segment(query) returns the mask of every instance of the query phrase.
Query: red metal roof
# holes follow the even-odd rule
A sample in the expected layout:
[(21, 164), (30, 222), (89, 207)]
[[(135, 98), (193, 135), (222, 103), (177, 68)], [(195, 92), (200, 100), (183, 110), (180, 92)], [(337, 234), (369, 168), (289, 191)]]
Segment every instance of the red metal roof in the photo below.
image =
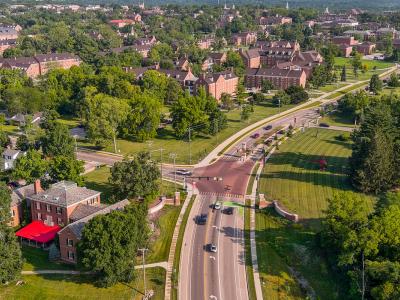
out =
[(42, 243), (46, 243), (53, 240), (56, 236), (57, 232), (61, 230), (61, 227), (57, 225), (52, 226), (48, 226), (43, 223), (44, 222), (38, 221), (33, 221), (33, 222), (24, 227), (16, 232), (16, 236)]

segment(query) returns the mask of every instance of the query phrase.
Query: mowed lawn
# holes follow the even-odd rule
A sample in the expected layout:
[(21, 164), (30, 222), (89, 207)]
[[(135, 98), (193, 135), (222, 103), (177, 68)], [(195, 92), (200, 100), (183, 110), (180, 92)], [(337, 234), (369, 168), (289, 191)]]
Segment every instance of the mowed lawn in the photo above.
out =
[[(196, 163), (202, 159), (214, 148), (223, 141), (242, 129), (258, 121), (278, 113), (294, 107), (294, 105), (287, 105), (280, 108), (272, 105), (270, 101), (266, 101), (254, 106), (254, 111), (247, 121), (241, 121), (240, 116), (240, 110), (236, 109), (226, 113), (228, 121), (227, 127), (215, 136), (200, 134), (191, 138), (190, 148), (189, 149), (188, 134), (182, 139), (177, 139), (171, 126), (169, 124), (165, 129), (160, 129), (157, 136), (149, 142), (138, 142), (126, 139), (117, 139), (118, 148), (121, 154), (134, 154), (140, 151), (147, 150), (156, 150), (162, 148), (166, 150), (163, 153), (163, 162), (173, 163), (170, 157), (171, 152), (177, 154), (176, 163), (190, 163), (190, 150), (191, 152), (191, 163)], [(153, 158), (160, 160), (160, 151), (152, 152)], [(114, 152), (112, 143), (104, 149), (105, 151)], [(81, 146), (91, 147), (92, 145), (84, 142), (80, 142)]]
[[(117, 284), (109, 288), (103, 288), (97, 287), (93, 284), (94, 278), (88, 275), (59, 275), (55, 274), (47, 275), (30, 275), (22, 276), (23, 285), (17, 286), (13, 282), (8, 286), (0, 287), (0, 299), (25, 300), (62, 300), (66, 299), (73, 300), (84, 300), (88, 299), (105, 300), (117, 300), (128, 299), (141, 300), (144, 292), (142, 270), (137, 270), (136, 277), (132, 282), (124, 284)], [(165, 270), (161, 268), (146, 269), (146, 281), (147, 289), (153, 289), (156, 295), (151, 299), (160, 300), (164, 299)]]
[[(344, 191), (353, 192), (346, 173), (347, 169), (347, 160), (351, 153), (351, 141), (341, 142), (336, 138), (344, 132), (325, 129), (314, 129), (301, 133), (295, 134), (292, 138), (283, 143), (278, 150), (267, 163), (260, 180), (260, 192), (265, 194), (268, 200), (278, 200), (290, 211), (299, 214), (301, 221), (297, 224), (292, 223), (279, 216), (271, 209), (266, 209), (256, 212), (256, 229), (257, 249), (261, 279), (266, 284), (262, 285), (266, 299), (304, 299), (306, 296), (295, 277), (301, 278), (312, 288), (320, 299), (342, 299), (345, 291), (341, 290), (341, 277), (330, 270), (322, 253), (316, 242), (316, 234), (321, 230), (321, 224), (327, 204), (327, 199), (337, 192)], [(357, 194), (372, 211), (374, 198), (361, 194)], [(327, 170), (321, 172), (318, 161), (322, 159), (326, 159), (328, 166)], [(301, 276), (294, 275), (293, 270)]]
[[(353, 68), (351, 64), (351, 58), (337, 57), (335, 59), (335, 65), (337, 68), (337, 73), (339, 80), (341, 74), (342, 66), (346, 64), (347, 74), (347, 80), (366, 80), (370, 78), (374, 74), (380, 74), (384, 72), (387, 68), (394, 66), (394, 64), (389, 62), (373, 60), (362, 60), (362, 65), (367, 67), (367, 72), (363, 73), (359, 69), (357, 78), (355, 77), (353, 72)], [(373, 70), (376, 66), (376, 71)]]

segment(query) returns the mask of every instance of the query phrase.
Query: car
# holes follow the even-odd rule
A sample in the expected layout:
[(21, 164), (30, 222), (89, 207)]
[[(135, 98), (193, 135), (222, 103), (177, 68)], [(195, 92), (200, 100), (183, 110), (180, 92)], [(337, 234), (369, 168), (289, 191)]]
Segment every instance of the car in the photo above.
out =
[(198, 225), (204, 225), (206, 224), (208, 215), (206, 214), (202, 214), (197, 216), (196, 215), (196, 220), (195, 220)]
[(211, 252), (216, 253), (217, 251), (217, 246), (214, 244), (212, 243), (208, 245), (208, 250)]
[(234, 208), (232, 207), (229, 207), (225, 208), (223, 212), (228, 215), (232, 215), (234, 210)]
[(185, 169), (178, 169), (178, 171), (177, 169), (175, 173), (178, 175), (187, 176), (193, 175), (192, 174), (189, 170)]
[(279, 130), (278, 133), (279, 134), (283, 135), (284, 133), (285, 135), (285, 130), (281, 129), (283, 130)]
[(217, 201), (216, 203), (215, 201), (214, 208), (214, 209), (218, 210), (221, 209), (222, 205), (223, 204), (219, 201)]
[(251, 135), (251, 138), (255, 139), (260, 137), (260, 134), (258, 133), (254, 133), (256, 134)]
[(264, 127), (264, 130), (271, 130), (272, 129), (272, 125), (266, 125), (268, 126)]
[(330, 127), (330, 125), (326, 123), (320, 123), (319, 126), (322, 127), (326, 128)]

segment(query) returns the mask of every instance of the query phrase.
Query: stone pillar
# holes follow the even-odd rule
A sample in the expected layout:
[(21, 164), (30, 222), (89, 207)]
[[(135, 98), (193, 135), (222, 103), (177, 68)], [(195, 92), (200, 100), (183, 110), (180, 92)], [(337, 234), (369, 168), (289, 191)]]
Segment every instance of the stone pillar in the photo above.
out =
[(266, 200), (265, 199), (265, 195), (260, 193), (259, 196), (259, 205), (258, 203), (259, 209), (262, 209), (268, 206), (268, 204)]
[(180, 192), (175, 192), (174, 200), (174, 204), (175, 206), (179, 206), (180, 204)]

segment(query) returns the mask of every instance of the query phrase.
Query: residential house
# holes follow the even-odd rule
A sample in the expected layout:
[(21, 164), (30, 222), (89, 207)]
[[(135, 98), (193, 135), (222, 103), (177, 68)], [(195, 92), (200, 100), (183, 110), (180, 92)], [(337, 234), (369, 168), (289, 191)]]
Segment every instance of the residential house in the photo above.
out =
[(201, 87), (204, 87), (207, 93), (212, 96), (219, 101), (221, 98), (221, 94), (225, 93), (233, 96), (236, 95), (237, 86), (238, 86), (239, 79), (233, 72), (233, 70), (229, 70), (223, 72), (215, 73), (211, 73), (201, 74), (199, 78), (195, 83), (195, 93), (197, 93)]
[(102, 193), (83, 187), (79, 187), (76, 183), (67, 181), (61, 181), (52, 185), (47, 190), (43, 190), (40, 184), (40, 180), (37, 180), (34, 184), (34, 194), (27, 198), (30, 202), (32, 221), (41, 221), (50, 226), (56, 224), (60, 226), (64, 226), (77, 219), (76, 215), (80, 215), (85, 211), (91, 211), (103, 208), (100, 202), (100, 194)]
[(400, 50), (400, 39), (394, 39), (393, 42), (393, 48), (396, 49)]
[(62, 260), (69, 263), (77, 263), (78, 259), (77, 254), (77, 246), (82, 237), (82, 232), (84, 227), (90, 220), (96, 216), (110, 213), (116, 210), (123, 210), (126, 206), (130, 204), (129, 200), (123, 200), (114, 204), (113, 204), (91, 213), (69, 224), (62, 229), (58, 232), (60, 249), (61, 257)]
[(23, 220), (23, 201), (28, 197), (33, 194), (34, 194), (34, 184), (30, 184), (16, 189), (12, 191), (11, 196), (11, 203), (10, 208), (11, 216), (11, 220), (9, 225), (13, 227), (20, 226), (20, 225)]
[(147, 58), (151, 49), (153, 46), (154, 45), (145, 44), (143, 45), (134, 45), (118, 47), (109, 49), (108, 51), (101, 52), (98, 54), (102, 55), (106, 55), (110, 53), (118, 54), (122, 53), (126, 51), (130, 51), (132, 50), (137, 52), (142, 55), (143, 58)]
[(44, 75), (51, 69), (57, 68), (68, 69), (74, 66), (79, 66), (81, 62), (80, 58), (78, 56), (68, 53), (53, 53), (49, 54), (39, 54), (35, 56), (31, 57), (8, 58), (3, 60), (1, 68), (18, 69), (25, 73), (29, 78), (35, 78), (39, 76)]
[(211, 37), (206, 37), (197, 41), (197, 45), (200, 49), (207, 50), (205, 49), (210, 49), (215, 41), (215, 39)]
[(265, 27), (282, 25), (287, 24), (292, 24), (292, 18), (283, 16), (276, 15), (274, 16), (264, 16), (260, 17), (258, 21), (259, 25), (260, 25), (265, 28)]
[(175, 68), (181, 71), (188, 71), (190, 67), (190, 63), (187, 57), (182, 57), (178, 59), (174, 62)]
[[(127, 19), (117, 19), (115, 20), (110, 20), (109, 23), (112, 26), (114, 26), (118, 28), (122, 28), (126, 26), (133, 25), (137, 22), (135, 20)], [(139, 20), (138, 22), (140, 22)]]
[(17, 47), (16, 46), (16, 44), (17, 40), (15, 39), (9, 39), (5, 40), (0, 40), (0, 55), (2, 55), (6, 49)]
[(244, 79), (246, 88), (251, 89), (261, 89), (263, 81), (266, 80), (270, 81), (277, 89), (286, 89), (291, 86), (300, 86), (305, 87), (307, 78), (305, 71), (301, 69), (280, 69), (276, 67), (272, 68), (265, 68), (253, 69), (247, 68)]
[(169, 78), (173, 78), (178, 81), (184, 90), (188, 90), (191, 95), (195, 94), (194, 93), (194, 87), (195, 83), (198, 79), (197, 77), (193, 75), (193, 74), (190, 69), (190, 68), (186, 71), (176, 70), (160, 69), (158, 70), (159, 72), (164, 74)]
[(135, 76), (136, 80), (140, 80), (142, 79), (145, 72), (149, 70), (159, 70), (159, 65), (157, 64), (155, 65), (143, 67), (134, 68), (132, 67), (126, 67), (124, 68), (125, 72), (127, 72), (135, 74)]
[(25, 126), (27, 121), (30, 120), (30, 123), (34, 125), (39, 125), (42, 120), (43, 113), (42, 112), (38, 112), (31, 115), (26, 115), (19, 113), (7, 119), (10, 123), (15, 125), (18, 126)]
[(256, 43), (257, 39), (257, 34), (254, 32), (242, 32), (244, 33), (240, 33), (234, 34), (232, 36), (232, 41), (233, 45), (238, 46), (248, 46), (253, 45)]
[(16, 40), (19, 36), (19, 31), (14, 28), (16, 27), (6, 26), (2, 25), (1, 27), (0, 25), (0, 40)]
[(20, 157), (25, 155), (26, 153), (20, 150), (6, 149), (5, 149), (2, 154), (3, 161), (3, 165), (2, 169), (5, 170), (9, 170), (13, 169), (15, 161)]
[(141, 45), (141, 46), (145, 45), (152, 46), (156, 44), (157, 42), (157, 40), (154, 35), (153, 36), (138, 38), (132, 43), (135, 45)]
[(221, 65), (226, 62), (227, 56), (228, 55), (224, 52), (220, 53), (216, 52), (213, 52), (208, 55), (211, 59), (213, 63), (213, 64), (220, 65)]

